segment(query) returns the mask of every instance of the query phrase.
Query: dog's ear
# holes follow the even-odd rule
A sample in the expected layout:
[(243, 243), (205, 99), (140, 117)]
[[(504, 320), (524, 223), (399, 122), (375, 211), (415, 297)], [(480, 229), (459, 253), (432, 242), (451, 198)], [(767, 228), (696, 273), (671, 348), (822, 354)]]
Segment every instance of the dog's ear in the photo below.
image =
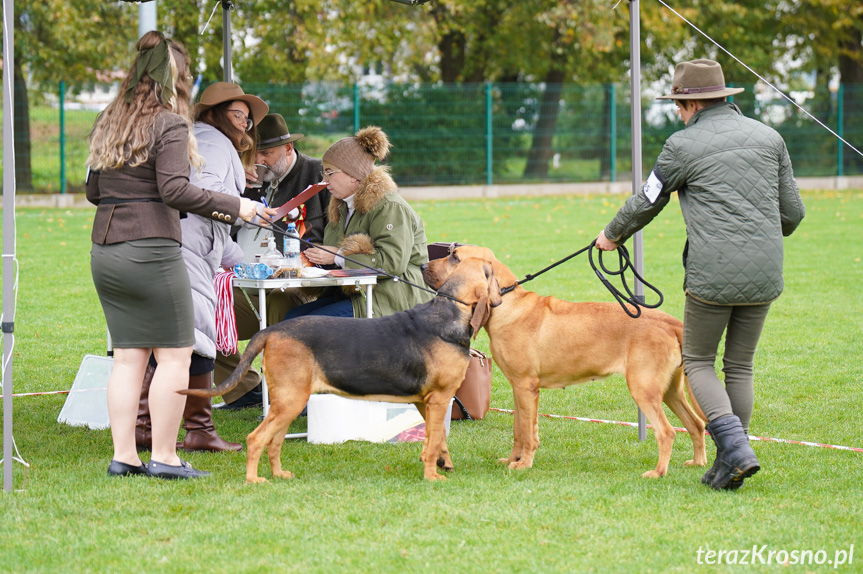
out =
[(470, 323), (472, 330), (473, 339), (476, 338), (480, 330), (487, 322), (490, 315), (490, 304), (488, 295), (484, 293), (479, 298), (473, 312)]
[(493, 266), (489, 263), (485, 262), (484, 267), (485, 274), (488, 282), (488, 294), (491, 308), (499, 306), (503, 301), (501, 294), (501, 289), (493, 270)]

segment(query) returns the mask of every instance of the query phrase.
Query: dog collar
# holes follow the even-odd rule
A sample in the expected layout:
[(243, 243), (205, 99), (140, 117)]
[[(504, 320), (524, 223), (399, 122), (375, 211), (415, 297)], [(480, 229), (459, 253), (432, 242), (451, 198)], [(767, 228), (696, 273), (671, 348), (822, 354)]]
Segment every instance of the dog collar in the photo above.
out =
[(436, 296), (442, 297), (453, 301), (464, 305), (469, 307), (471, 306), (470, 304), (460, 300), (450, 295), (437, 292)]

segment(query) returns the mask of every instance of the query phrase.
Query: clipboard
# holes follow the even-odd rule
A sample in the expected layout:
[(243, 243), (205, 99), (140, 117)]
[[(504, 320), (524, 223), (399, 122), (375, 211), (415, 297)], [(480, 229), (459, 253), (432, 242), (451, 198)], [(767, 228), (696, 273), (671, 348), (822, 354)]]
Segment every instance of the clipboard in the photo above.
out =
[(297, 207), (316, 194), (328, 187), (328, 183), (321, 182), (319, 183), (310, 185), (298, 195), (281, 206), (277, 208), (277, 212), (273, 216), (273, 221), (280, 221), (285, 217), (296, 207)]

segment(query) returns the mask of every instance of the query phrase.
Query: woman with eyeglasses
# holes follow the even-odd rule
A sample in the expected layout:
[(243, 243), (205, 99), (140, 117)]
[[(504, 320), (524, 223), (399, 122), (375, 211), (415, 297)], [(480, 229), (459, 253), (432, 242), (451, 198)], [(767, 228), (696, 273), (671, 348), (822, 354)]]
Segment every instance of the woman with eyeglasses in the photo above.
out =
[[(324, 231), (324, 246), (308, 248), (303, 254), (314, 264), (347, 268), (362, 268), (355, 261), (382, 270), (417, 285), (423, 285), (420, 266), (428, 262), (427, 243), (423, 221), (400, 194), (387, 166), (376, 165), (375, 160), (384, 161), (391, 147), (387, 136), (380, 127), (371, 126), (360, 130), (352, 137), (342, 138), (327, 149), (322, 158), (324, 179), (331, 194), (328, 210), (328, 223)], [(307, 315), (366, 317), (366, 302), (354, 288), (343, 291), (332, 290), (313, 302), (296, 307), (286, 314), (286, 319)], [(378, 317), (409, 309), (432, 298), (429, 293), (412, 287), (404, 282), (383, 278), (374, 289), (373, 314)]]
[[(86, 198), (97, 206), (92, 231), (91, 272), (112, 340), (115, 358), (108, 384), (108, 408), (113, 444), (113, 458), (107, 470), (110, 476), (146, 475), (164, 479), (191, 479), (209, 475), (177, 457), (176, 440), (186, 398), (176, 392), (187, 388), (190, 359), (195, 340), (193, 307), (189, 277), (181, 253), (180, 211), (211, 220), (229, 222), (254, 220), (258, 213), (274, 213), (250, 200), (201, 188), (189, 182), (190, 163), (195, 170), (202, 163), (190, 130), (190, 59), (184, 46), (152, 30), (137, 41), (135, 58), (115, 98), (98, 117), (90, 135)], [(152, 457), (145, 467), (136, 450), (135, 423), (143, 377), (151, 352), (160, 363), (153, 373), (149, 395), (152, 435)]]
[[(195, 185), (238, 198), (246, 186), (247, 169), (252, 170), (255, 154), (256, 126), (267, 113), (268, 105), (257, 96), (245, 94), (238, 84), (226, 82), (216, 82), (205, 89), (193, 111), (195, 136), (204, 162), (200, 170), (193, 170), (190, 179)], [(230, 236), (231, 225), (192, 214), (182, 220), (182, 252), (190, 279), (194, 306), (195, 341), (189, 373), (189, 389), (210, 389), (217, 350), (215, 312), (217, 299), (214, 288), (214, 277), (221, 268), (231, 268), (243, 260), (243, 252)], [(185, 439), (176, 446), (187, 451), (240, 451), (243, 445), (226, 441), (216, 432), (212, 418), (212, 404), (209, 398), (187, 396), (182, 425), (186, 432)], [(136, 442), (139, 449), (149, 449), (151, 441), (148, 390), (156, 362), (152, 357), (143, 381), (136, 428)]]

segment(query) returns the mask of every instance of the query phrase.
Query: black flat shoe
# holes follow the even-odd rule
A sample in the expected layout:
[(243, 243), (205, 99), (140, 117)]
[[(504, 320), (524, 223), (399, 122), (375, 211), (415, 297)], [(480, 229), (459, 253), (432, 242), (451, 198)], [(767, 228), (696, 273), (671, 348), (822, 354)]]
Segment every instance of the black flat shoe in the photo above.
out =
[(107, 473), (110, 476), (148, 475), (146, 466), (143, 463), (138, 466), (128, 464), (114, 460), (112, 460), (109, 466)]
[(146, 467), (147, 474), (151, 477), (165, 479), (189, 479), (200, 478), (210, 476), (210, 472), (195, 470), (191, 464), (181, 459), (181, 464), (176, 466), (167, 465), (156, 461), (151, 460)]

